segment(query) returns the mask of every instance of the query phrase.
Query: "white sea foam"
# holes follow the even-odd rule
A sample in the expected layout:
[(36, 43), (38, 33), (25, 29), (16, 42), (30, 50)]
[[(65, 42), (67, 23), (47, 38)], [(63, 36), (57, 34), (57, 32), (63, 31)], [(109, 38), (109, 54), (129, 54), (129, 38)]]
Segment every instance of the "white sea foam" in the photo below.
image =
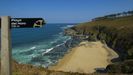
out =
[(43, 55), (53, 50), (54, 48), (59, 47), (59, 46), (65, 44), (63, 43), (57, 45), (56, 46), (45, 50), (46, 51), (42, 53), (44, 54), (41, 55)]
[(68, 25), (64, 27), (61, 27), (62, 30), (63, 28), (63, 30), (67, 28), (73, 27), (75, 25)]
[(65, 43), (62, 43), (57, 45), (54, 47), (58, 47), (64, 44)]
[(36, 46), (34, 46), (27, 49), (22, 48), (24, 49), (14, 49), (12, 53), (14, 54), (23, 53), (21, 52), (26, 52), (36, 49)]
[[(17, 48), (14, 49), (13, 52), (15, 58), (22, 63), (32, 62), (31, 61), (31, 59), (35, 57), (41, 56), (43, 53), (43, 55), (50, 52), (55, 48), (59, 46), (64, 44), (68, 39), (69, 41), (68, 37), (61, 35), (64, 33), (62, 32), (64, 29), (74, 26), (75, 25), (69, 25), (65, 26), (59, 25), (59, 27), (63, 28), (62, 29), (62, 31), (60, 32), (53, 35), (52, 37), (54, 37), (54, 39), (46, 40), (47, 41), (44, 40), (40, 42), (38, 42), (35, 44), (29, 47), (27, 46), (25, 46)], [(48, 63), (52, 63), (54, 61), (48, 61)], [(28, 52), (27, 55), (23, 55), (27, 52)], [(41, 64), (42, 66), (42, 63), (38, 63)], [(59, 29), (61, 30), (60, 28)], [(50, 49), (47, 49), (48, 48)]]
[(50, 49), (46, 49), (45, 53), (44, 51), (43, 54), (41, 55), (43, 55), (51, 51), (52, 50), (54, 49), (52, 48), (48, 48)]
[(29, 49), (32, 50), (36, 48), (35, 46), (34, 46)]
[[(45, 50), (45, 52), (43, 52), (43, 54), (41, 55), (43, 55), (53, 50), (53, 49), (62, 45), (65, 43), (67, 43), (65, 42), (71, 39), (72, 38), (68, 38), (68, 39), (63, 42), (63, 43), (56, 45), (56, 46)], [(44, 50), (43, 50), (43, 51), (44, 51)]]
[(60, 32), (59, 35), (62, 35), (63, 33), (64, 32)]
[(55, 40), (50, 42), (51, 44), (55, 43), (60, 39), (55, 39)]
[(28, 55), (28, 56), (33, 58), (37, 56), (38, 55), (32, 54), (30, 55)]
[(60, 33), (59, 32), (58, 37), (57, 36), (55, 40), (50, 42), (51, 44), (56, 43), (64, 38), (64, 36), (60, 35), (59, 34), (61, 34), (63, 33)]
[(71, 27), (75, 26), (73, 25), (67, 25), (68, 28)]

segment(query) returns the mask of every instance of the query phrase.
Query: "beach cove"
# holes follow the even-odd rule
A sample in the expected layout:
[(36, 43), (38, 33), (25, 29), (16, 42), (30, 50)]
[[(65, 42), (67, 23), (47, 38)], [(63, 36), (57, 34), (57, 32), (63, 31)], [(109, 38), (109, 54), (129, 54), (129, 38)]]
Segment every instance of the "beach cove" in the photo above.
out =
[(107, 65), (111, 63), (111, 60), (118, 57), (118, 54), (113, 50), (108, 47), (104, 44), (99, 41), (93, 42), (84, 41), (82, 42), (76, 47), (72, 48), (70, 52), (65, 55), (62, 59), (60, 59), (56, 65), (49, 67), (50, 70), (61, 71), (68, 72), (72, 72), (87, 73), (92, 73), (96, 71), (98, 69), (105, 69)]

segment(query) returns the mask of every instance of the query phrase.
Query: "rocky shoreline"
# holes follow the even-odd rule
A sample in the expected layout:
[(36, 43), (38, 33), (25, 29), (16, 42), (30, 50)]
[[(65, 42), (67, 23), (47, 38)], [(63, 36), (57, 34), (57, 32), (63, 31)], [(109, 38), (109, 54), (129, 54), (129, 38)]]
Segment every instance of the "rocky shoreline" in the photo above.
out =
[[(72, 27), (65, 30), (64, 33), (65, 36), (71, 36), (71, 39), (66, 41), (65, 43), (57, 47), (53, 50), (47, 54), (45, 55), (51, 55), (55, 52), (57, 55), (61, 55), (61, 56), (53, 58), (54, 59), (58, 59), (56, 60), (62, 59), (63, 56), (72, 48), (78, 46), (79, 43), (83, 41), (100, 41), (105, 44), (116, 52), (119, 56), (119, 58), (113, 59), (111, 60), (112, 64), (109, 64), (106, 68), (106, 69), (101, 70), (97, 70), (97, 73), (114, 73), (118, 74), (120, 73), (129, 74), (133, 73), (133, 61), (132, 47), (133, 43), (132, 36), (132, 23), (131, 19), (133, 19), (133, 16), (127, 16), (129, 17), (125, 17), (119, 18), (115, 20), (103, 20), (84, 23), (83, 24)], [(55, 65), (56, 65), (55, 63), (50, 66)], [(62, 52), (63, 50), (63, 53), (59, 53)], [(56, 64), (58, 62), (57, 60)]]
[(114, 63), (108, 65), (106, 68), (106, 71), (109, 73), (133, 73), (133, 59), (132, 61), (133, 57), (133, 53), (132, 49), (133, 51), (132, 44), (133, 46), (132, 34), (133, 36), (132, 29), (132, 23), (131, 19), (133, 19), (133, 16), (129, 16), (127, 17), (123, 17), (118, 19), (112, 20), (105, 20), (107, 21), (103, 20), (90, 22), (85, 23), (72, 27), (68, 29), (66, 29), (65, 33), (68, 35), (72, 36), (76, 36), (85, 39), (83, 40), (92, 41), (96, 41), (98, 40), (102, 42), (103, 43), (107, 44), (107, 46), (114, 50), (119, 56), (120, 57), (112, 60), (110, 60)]

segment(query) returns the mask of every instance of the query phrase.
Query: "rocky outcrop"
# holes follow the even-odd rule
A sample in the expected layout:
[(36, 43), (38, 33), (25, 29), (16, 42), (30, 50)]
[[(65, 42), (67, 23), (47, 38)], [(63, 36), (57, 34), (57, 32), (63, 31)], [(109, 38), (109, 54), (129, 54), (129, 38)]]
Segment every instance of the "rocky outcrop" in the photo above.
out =
[(132, 65), (133, 61), (133, 60), (125, 60), (127, 61), (119, 62), (112, 64), (108, 65), (106, 69), (108, 73), (122, 73), (126, 74), (126, 73), (130, 74), (133, 73), (133, 63)]
[[(133, 19), (133, 16), (129, 16), (131, 17), (123, 17), (118, 19), (112, 20), (95, 21), (86, 23), (70, 28), (65, 31), (66, 33), (67, 34), (73, 36), (80, 36), (84, 37), (85, 40), (92, 41), (101, 40), (102, 42), (107, 44), (108, 46), (114, 50), (119, 54), (119, 58), (111, 60), (111, 61), (115, 63), (113, 64), (108, 65), (107, 70), (106, 68), (107, 72), (114, 73), (114, 72), (117, 73), (121, 72), (122, 73), (133, 73), (133, 68), (132, 70), (133, 64), (132, 62), (133, 58), (133, 30), (132, 32), (133, 26), (133, 21), (130, 19)], [(122, 69), (119, 69), (120, 68)]]

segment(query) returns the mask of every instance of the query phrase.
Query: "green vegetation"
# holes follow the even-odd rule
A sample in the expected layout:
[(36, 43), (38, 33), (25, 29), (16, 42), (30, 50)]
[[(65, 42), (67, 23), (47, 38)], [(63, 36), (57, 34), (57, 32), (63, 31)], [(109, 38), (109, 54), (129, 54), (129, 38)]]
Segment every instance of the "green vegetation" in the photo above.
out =
[(119, 58), (112, 60), (114, 63), (115, 64), (112, 64), (107, 67), (107, 71), (111, 73), (133, 73), (133, 61), (132, 63), (133, 59), (133, 15), (127, 16), (119, 17), (111, 19), (106, 18), (97, 20), (94, 20), (90, 22), (82, 23), (76, 26), (71, 28), (66, 30), (66, 33), (69, 29), (69, 31), (72, 31), (70, 35), (83, 35), (88, 36), (90, 37), (86, 38), (85, 39), (89, 41), (91, 40), (93, 41), (100, 40), (105, 43), (111, 48), (115, 50), (119, 55)]
[[(36, 67), (32, 65), (29, 65), (29, 64), (19, 64), (16, 61), (12, 61), (12, 75), (92, 75), (92, 74), (72, 73), (72, 72), (52, 71), (52, 70), (48, 70), (49, 69), (43, 68), (43, 67)], [(1, 68), (0, 68), (1, 71)], [(0, 66), (1, 67), (1, 66)]]
[(110, 19), (115, 19), (120, 17), (129, 16), (133, 15), (133, 11), (129, 11), (125, 12), (119, 13), (107, 15), (102, 17), (98, 17), (91, 20), (93, 21), (99, 20)]
[[(120, 73), (133, 73), (133, 15), (127, 15), (128, 16), (119, 17), (107, 18), (103, 18), (91, 21), (91, 22), (82, 23), (74, 27), (68, 29), (67, 28), (65, 32), (69, 35), (73, 36), (80, 35), (89, 36), (86, 38), (85, 39), (89, 41), (93, 41), (100, 40), (105, 43), (111, 48), (115, 50), (119, 55), (120, 56), (119, 59), (112, 60), (114, 63), (107, 66), (106, 71), (109, 72), (103, 75), (111, 75), (110, 73), (118, 73), (115, 75), (118, 75)], [(31, 65), (21, 64), (16, 63), (18, 62), (13, 61), (12, 64), (13, 71), (13, 75), (94, 75), (92, 74), (83, 74), (67, 72), (51, 71), (47, 69), (40, 67), (35, 67)], [(108, 14), (106, 17), (109, 16)], [(129, 14), (129, 10), (128, 13)], [(131, 11), (130, 13), (132, 13)], [(111, 74), (113, 75), (115, 74)]]

